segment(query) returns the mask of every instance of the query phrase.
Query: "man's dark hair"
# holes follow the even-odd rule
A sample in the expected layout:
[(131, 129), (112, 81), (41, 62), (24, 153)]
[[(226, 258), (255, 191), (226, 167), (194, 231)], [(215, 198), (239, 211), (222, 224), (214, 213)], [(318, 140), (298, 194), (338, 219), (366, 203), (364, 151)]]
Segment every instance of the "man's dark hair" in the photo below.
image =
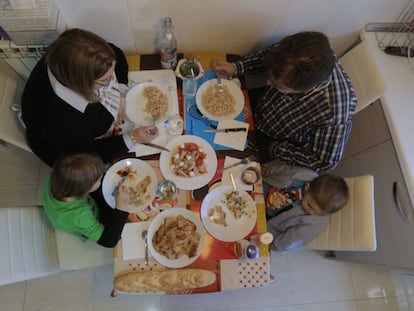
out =
[(298, 91), (311, 89), (329, 78), (332, 73), (335, 62), (335, 56), (330, 46), (328, 38), (322, 33), (318, 32), (300, 32), (293, 35), (286, 37), (270, 50), (266, 56), (265, 61), (265, 65), (269, 70), (272, 79), (279, 82), (285, 86)]

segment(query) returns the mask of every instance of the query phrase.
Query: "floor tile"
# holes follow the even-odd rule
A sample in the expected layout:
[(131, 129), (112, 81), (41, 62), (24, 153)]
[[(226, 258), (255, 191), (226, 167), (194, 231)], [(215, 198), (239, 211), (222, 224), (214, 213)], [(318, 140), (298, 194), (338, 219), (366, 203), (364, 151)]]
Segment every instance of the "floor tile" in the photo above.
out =
[(212, 293), (210, 294), (196, 294), (192, 295), (172, 296), (161, 296), (161, 311), (179, 311), (186, 310), (209, 311), (228, 311), (229, 309), (227, 302), (227, 293)]
[(293, 309), (295, 311), (333, 311), (331, 310), (340, 311), (358, 311), (357, 303), (354, 301), (346, 301), (344, 302), (320, 303), (313, 304), (309, 304), (295, 305)]
[(402, 280), (405, 290), (405, 294), (409, 296), (414, 296), (414, 274), (402, 273), (401, 274)]
[(254, 308), (256, 307), (248, 308), (243, 308), (237, 309), (239, 308), (234, 309), (230, 309), (230, 311), (295, 311), (294, 306), (274, 306), (276, 307), (260, 308)]
[(92, 311), (91, 298), (91, 293), (93, 277), (93, 273), (89, 270), (81, 270), (79, 271), (73, 271), (63, 272), (56, 275), (31, 280), (27, 281), (27, 287), (24, 311), (54, 310), (65, 311), (71, 311), (75, 310), (86, 311)]
[(389, 298), (381, 298), (362, 300), (357, 300), (358, 311), (410, 311), (407, 301), (406, 297), (393, 297)]
[(347, 263), (331, 259), (324, 258), (322, 254), (314, 251), (304, 250), (293, 252), (286, 254), (288, 257), (288, 271), (291, 284), (291, 292), (293, 304), (316, 303), (354, 300), (351, 275)]
[(0, 207), (11, 207), (16, 206), (20, 207), (25, 206), (34, 206), (38, 205), (38, 186), (34, 184), (35, 185), (18, 185), (4, 186), (0, 186)]
[(26, 287), (26, 282), (20, 282), (12, 284), (0, 286), (0, 310), (5, 311), (23, 311), (24, 305), (24, 299)]
[(401, 278), (400, 272), (391, 270), (380, 266), (370, 265), (372, 266), (350, 263), (349, 265), (351, 273), (353, 286), (356, 299), (373, 298), (380, 298), (401, 296), (405, 295), (403, 284)]
[(35, 185), (38, 183), (39, 173), (41, 162), (35, 155), (26, 151), (13, 146), (9, 146), (8, 148), (2, 148), (0, 151), (0, 155), (2, 159), (0, 163), (0, 186), (9, 185)]

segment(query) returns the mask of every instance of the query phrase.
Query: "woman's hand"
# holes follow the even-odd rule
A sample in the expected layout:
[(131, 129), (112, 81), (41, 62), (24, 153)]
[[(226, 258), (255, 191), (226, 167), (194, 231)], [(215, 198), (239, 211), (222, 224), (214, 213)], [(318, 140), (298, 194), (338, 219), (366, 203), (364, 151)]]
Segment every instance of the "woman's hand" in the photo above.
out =
[(229, 62), (220, 60), (215, 60), (212, 66), (212, 69), (220, 74), (220, 76), (228, 79), (234, 78), (233, 77), (235, 73), (235, 68), (233, 64)]
[(146, 127), (141, 127), (137, 128), (130, 132), (131, 138), (133, 140), (134, 144), (139, 143), (144, 143), (149, 142), (156, 138), (159, 134), (158, 128), (155, 126), (144, 126)]

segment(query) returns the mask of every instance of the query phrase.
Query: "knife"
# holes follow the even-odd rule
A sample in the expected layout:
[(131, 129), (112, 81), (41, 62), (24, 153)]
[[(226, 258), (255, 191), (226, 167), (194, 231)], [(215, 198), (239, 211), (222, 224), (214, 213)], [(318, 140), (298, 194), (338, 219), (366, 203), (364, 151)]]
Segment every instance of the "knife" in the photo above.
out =
[(243, 131), (243, 132), (247, 131), (247, 128), (242, 127), (240, 128), (230, 128), (210, 130), (203, 130), (203, 132), (210, 133), (217, 133), (222, 132), (226, 133), (231, 132), (236, 132)]
[(170, 152), (170, 150), (163, 146), (151, 143), (141, 143), (144, 145), (159, 149), (165, 151)]

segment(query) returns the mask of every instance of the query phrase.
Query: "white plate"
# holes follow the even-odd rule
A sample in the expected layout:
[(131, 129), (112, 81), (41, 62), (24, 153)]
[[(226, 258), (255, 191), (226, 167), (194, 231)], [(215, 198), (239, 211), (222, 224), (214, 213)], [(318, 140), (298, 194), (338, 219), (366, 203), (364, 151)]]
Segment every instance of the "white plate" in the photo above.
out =
[(222, 79), (222, 85), (228, 87), (230, 94), (234, 97), (235, 101), (235, 112), (229, 115), (220, 117), (221, 116), (216, 116), (210, 113), (203, 107), (202, 102), (202, 94), (212, 85), (217, 85), (217, 79), (211, 79), (202, 84), (197, 91), (196, 98), (196, 104), (201, 113), (209, 119), (217, 121), (221, 121), (234, 119), (236, 117), (243, 111), (245, 102), (243, 93), (237, 84), (231, 81), (225, 80), (227, 79)]
[[(227, 242), (232, 242), (240, 240), (247, 236), (255, 226), (257, 218), (257, 212), (255, 203), (249, 194), (243, 190), (238, 190), (241, 196), (247, 199), (247, 215), (243, 215), (241, 218), (236, 220), (233, 215), (228, 209), (226, 205), (222, 200), (225, 198), (224, 194), (233, 191), (233, 187), (229, 185), (222, 185), (209, 192), (202, 202), (200, 213), (202, 223), (210, 235), (219, 240)], [(217, 224), (212, 222), (208, 214), (209, 210), (215, 206), (220, 206), (225, 213), (227, 226)]]
[(207, 172), (201, 175), (193, 177), (186, 177), (176, 176), (172, 171), (170, 166), (171, 154), (170, 152), (162, 151), (160, 155), (160, 168), (161, 172), (165, 179), (171, 180), (175, 182), (176, 186), (180, 189), (187, 190), (192, 190), (200, 188), (206, 185), (212, 179), (216, 172), (217, 168), (217, 157), (215, 152), (211, 145), (205, 140), (199, 137), (192, 135), (183, 135), (175, 138), (169, 142), (166, 146), (169, 150), (173, 151), (178, 145), (185, 143), (196, 143), (198, 146), (203, 148), (203, 150), (206, 154), (206, 158)]
[(119, 161), (112, 165), (105, 174), (103, 179), (102, 186), (103, 195), (107, 203), (113, 208), (115, 207), (115, 198), (113, 194), (114, 190), (118, 185), (122, 178), (117, 172), (123, 169), (128, 166), (137, 171), (138, 181), (139, 182), (144, 178), (149, 175), (151, 178), (151, 182), (148, 188), (149, 197), (142, 206), (137, 206), (135, 210), (127, 210), (127, 212), (134, 213), (139, 212), (143, 208), (147, 207), (150, 203), (155, 197), (157, 189), (158, 182), (156, 173), (152, 167), (149, 164), (142, 160), (133, 158), (127, 158)]
[[(192, 212), (184, 208), (172, 208), (162, 212), (156, 216), (150, 224), (148, 231), (148, 248), (151, 254), (156, 261), (165, 266), (173, 268), (177, 268), (184, 267), (194, 262), (200, 255), (203, 249), (205, 240), (205, 232), (202, 224), (199, 218)], [(165, 218), (180, 215), (181, 215), (196, 225), (196, 232), (200, 235), (200, 239), (198, 247), (196, 253), (196, 255), (191, 258), (185, 255), (177, 259), (172, 260), (157, 252), (152, 244), (152, 238), (155, 234), (158, 229), (163, 223)]]
[(138, 125), (152, 125), (152, 115), (145, 112), (145, 108), (147, 100), (143, 95), (143, 91), (145, 87), (152, 86), (159, 88), (168, 98), (168, 107), (167, 111), (163, 117), (155, 121), (157, 125), (163, 122), (168, 118), (171, 113), (172, 109), (172, 101), (170, 97), (169, 92), (165, 90), (163, 86), (157, 83), (153, 82), (143, 82), (136, 85), (128, 91), (126, 98), (126, 114), (129, 119), (133, 122)]

